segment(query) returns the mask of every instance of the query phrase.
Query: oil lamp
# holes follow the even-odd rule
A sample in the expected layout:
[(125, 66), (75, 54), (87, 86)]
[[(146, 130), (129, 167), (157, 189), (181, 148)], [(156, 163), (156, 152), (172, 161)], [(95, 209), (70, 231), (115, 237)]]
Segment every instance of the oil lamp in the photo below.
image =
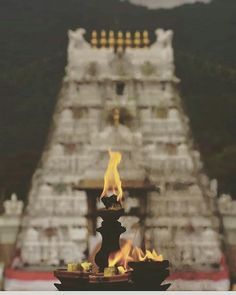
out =
[(75, 264), (69, 265), (67, 269), (54, 271), (55, 276), (60, 280), (61, 284), (55, 284), (58, 290), (69, 291), (89, 290), (104, 291), (119, 291), (117, 290), (136, 291), (144, 290), (147, 291), (155, 291), (167, 290), (171, 284), (166, 284), (162, 285), (162, 283), (169, 275), (169, 262), (163, 259), (162, 255), (158, 255), (155, 250), (151, 251), (147, 250), (143, 251), (139, 248), (133, 246), (131, 241), (126, 241), (120, 248), (120, 235), (126, 231), (119, 221), (120, 216), (124, 215), (122, 186), (118, 170), (118, 166), (122, 158), (121, 153), (117, 152), (109, 151), (110, 158), (104, 178), (104, 188), (100, 198), (104, 205), (103, 209), (98, 210), (98, 214), (102, 219), (102, 226), (96, 230), (102, 235), (102, 242), (101, 247), (95, 257), (95, 262), (99, 270), (98, 272), (93, 272), (93, 268), (89, 263)]

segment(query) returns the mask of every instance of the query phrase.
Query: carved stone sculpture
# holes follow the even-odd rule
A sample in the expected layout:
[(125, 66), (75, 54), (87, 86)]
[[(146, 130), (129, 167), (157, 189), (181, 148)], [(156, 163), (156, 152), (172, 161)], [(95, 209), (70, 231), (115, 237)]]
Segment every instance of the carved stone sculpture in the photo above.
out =
[(16, 216), (21, 215), (23, 211), (23, 207), (24, 205), (23, 201), (17, 199), (17, 198), (16, 194), (12, 194), (11, 197), (11, 199), (9, 200), (4, 201), (3, 206), (5, 210), (5, 214), (7, 215), (11, 215)]

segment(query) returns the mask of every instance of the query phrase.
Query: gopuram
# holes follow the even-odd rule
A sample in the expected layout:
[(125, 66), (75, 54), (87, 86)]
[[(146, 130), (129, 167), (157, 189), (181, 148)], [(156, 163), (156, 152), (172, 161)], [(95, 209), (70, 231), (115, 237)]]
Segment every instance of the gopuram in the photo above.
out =
[(23, 216), (16, 246), (16, 255), (10, 268), (6, 270), (6, 290), (47, 290), (54, 289), (52, 271), (55, 267), (62, 266), (73, 261), (79, 261), (93, 257), (99, 249), (100, 237), (95, 230), (101, 221), (94, 212), (101, 207), (97, 197), (101, 195), (103, 187), (103, 179), (109, 155), (108, 150), (119, 151), (122, 155), (122, 162), (119, 168), (124, 191), (126, 216), (122, 221), (128, 231), (120, 237), (132, 240), (135, 245), (155, 249), (171, 262), (170, 290), (229, 290), (229, 275), (221, 245), (219, 232), (221, 224), (218, 213), (217, 198), (217, 182), (209, 179), (205, 173), (199, 152), (195, 147), (189, 127), (189, 120), (184, 111), (178, 91), (179, 80), (175, 75), (174, 56), (172, 44), (173, 32), (169, 30), (157, 29), (155, 33), (155, 41), (151, 43), (148, 31), (140, 32), (92, 32), (90, 41), (86, 41), (84, 28), (69, 32), (68, 59), (66, 70), (47, 141), (41, 160), (34, 174), (28, 200), (28, 204)]

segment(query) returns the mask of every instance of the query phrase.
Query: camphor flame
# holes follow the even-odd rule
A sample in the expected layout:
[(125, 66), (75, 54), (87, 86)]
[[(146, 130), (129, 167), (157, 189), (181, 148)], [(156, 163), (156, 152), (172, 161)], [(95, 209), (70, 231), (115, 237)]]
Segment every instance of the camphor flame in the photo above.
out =
[(123, 196), (122, 185), (120, 178), (120, 176), (118, 170), (118, 166), (122, 160), (122, 156), (120, 152), (113, 152), (109, 150), (109, 154), (110, 158), (107, 169), (104, 176), (104, 188), (101, 197), (107, 196), (110, 191), (115, 195), (117, 196), (117, 201), (121, 201)]
[(139, 248), (137, 247), (133, 248), (132, 243), (133, 242), (129, 240), (125, 242), (125, 243), (121, 248), (121, 250), (115, 253), (113, 253), (109, 256), (108, 263), (109, 267), (119, 266), (123, 266), (126, 272), (127, 271), (129, 270), (128, 263), (132, 261), (136, 262), (147, 261), (156, 261), (160, 262), (164, 260), (162, 255), (158, 255), (156, 251), (154, 250), (152, 251), (146, 250), (145, 253)]

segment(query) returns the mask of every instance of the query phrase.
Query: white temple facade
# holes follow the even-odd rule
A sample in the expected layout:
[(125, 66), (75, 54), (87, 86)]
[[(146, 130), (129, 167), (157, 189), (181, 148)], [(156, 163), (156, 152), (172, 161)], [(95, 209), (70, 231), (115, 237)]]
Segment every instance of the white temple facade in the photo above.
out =
[[(108, 160), (108, 149), (121, 151), (123, 158), (119, 169), (126, 198), (126, 208), (127, 216), (121, 220), (128, 229), (123, 238), (131, 239), (138, 245), (157, 249), (161, 253), (171, 262), (173, 272), (198, 272), (217, 273), (222, 271), (222, 254), (219, 230), (220, 223), (217, 214), (217, 184), (205, 175), (199, 152), (194, 149), (189, 130), (188, 119), (182, 108), (177, 86), (180, 81), (175, 75), (174, 59), (172, 43), (173, 31), (156, 30), (156, 40), (151, 46), (146, 46), (141, 34), (137, 34), (133, 41), (127, 33), (124, 40), (120, 37), (117, 47), (112, 46), (113, 34), (102, 33), (103, 39), (99, 40), (94, 32), (91, 44), (85, 40), (83, 28), (75, 31), (69, 31), (68, 61), (65, 75), (48, 140), (39, 165), (33, 177), (28, 204), (22, 223), (22, 229), (18, 238), (17, 245), (21, 253), (21, 265), (25, 267), (46, 267), (63, 265), (72, 261), (80, 261), (91, 255), (97, 242), (95, 230), (99, 222), (96, 218), (95, 213), (100, 204), (97, 200), (102, 191), (103, 179)], [(213, 282), (204, 285), (205, 290), (228, 290), (229, 282), (226, 277), (218, 285)], [(173, 290), (187, 289), (184, 279), (180, 279), (177, 285), (173, 284)], [(195, 289), (202, 290), (201, 280)], [(135, 46), (122, 46), (134, 42)], [(96, 42), (100, 42), (103, 46), (96, 46)], [(146, 42), (149, 36), (145, 33)]]

